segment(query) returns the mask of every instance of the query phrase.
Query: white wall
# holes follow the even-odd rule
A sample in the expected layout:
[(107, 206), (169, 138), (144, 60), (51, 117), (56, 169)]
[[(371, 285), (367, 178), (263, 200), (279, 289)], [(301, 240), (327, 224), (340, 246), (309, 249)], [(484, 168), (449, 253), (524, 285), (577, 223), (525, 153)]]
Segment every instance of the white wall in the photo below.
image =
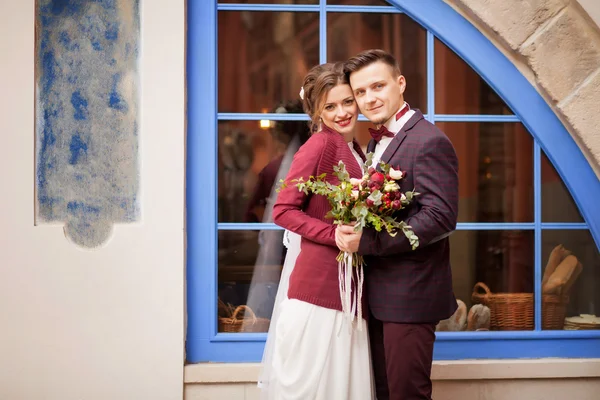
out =
[(141, 1), (142, 50), (141, 55), (141, 152), (142, 218), (139, 224), (115, 227), (111, 241), (103, 248), (95, 251), (80, 250), (66, 240), (61, 226), (34, 226), (34, 1), (0, 1), (0, 89), (0, 188), (0, 357), (0, 399), (92, 400), (181, 399), (183, 390), (184, 328), (184, 87), (185, 3), (181, 0), (165, 3), (159, 0)]

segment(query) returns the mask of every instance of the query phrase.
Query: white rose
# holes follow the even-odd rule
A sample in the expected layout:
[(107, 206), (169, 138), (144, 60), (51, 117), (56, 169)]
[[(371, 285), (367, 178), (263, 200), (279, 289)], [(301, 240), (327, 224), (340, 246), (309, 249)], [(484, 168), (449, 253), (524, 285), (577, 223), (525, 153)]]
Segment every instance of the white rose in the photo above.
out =
[(399, 185), (394, 182), (387, 182), (384, 187), (384, 191), (387, 192), (394, 192), (399, 190)]
[(359, 186), (362, 181), (361, 179), (355, 178), (350, 178), (350, 183), (354, 186)]
[(393, 179), (396, 180), (402, 179), (403, 178), (403, 174), (402, 171), (398, 170), (393, 169), (395, 168), (390, 168), (389, 172), (389, 176)]
[(359, 191), (357, 190), (352, 190), (351, 194), (353, 199), (356, 200), (358, 199), (359, 195)]

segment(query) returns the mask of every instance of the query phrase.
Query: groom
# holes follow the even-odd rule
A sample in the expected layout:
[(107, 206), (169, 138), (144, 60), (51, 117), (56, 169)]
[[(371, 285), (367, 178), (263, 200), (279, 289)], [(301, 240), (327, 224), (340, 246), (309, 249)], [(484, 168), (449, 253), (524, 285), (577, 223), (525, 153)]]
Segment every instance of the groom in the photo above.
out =
[(452, 315), (457, 307), (452, 287), (448, 234), (456, 228), (458, 209), (458, 161), (453, 147), (447, 136), (424, 118), (419, 110), (410, 108), (403, 96), (406, 86), (406, 80), (393, 56), (381, 50), (367, 50), (346, 61), (345, 69), (360, 110), (378, 129), (370, 129), (372, 137), (367, 150), (374, 153), (373, 166), (382, 161), (407, 173), (401, 184), (401, 192), (414, 190), (420, 193), (400, 217), (410, 225), (419, 239), (419, 247), (413, 251), (406, 237), (400, 231), (394, 238), (385, 232), (377, 233), (373, 228), (355, 232), (352, 226), (340, 226), (336, 232), (336, 241), (340, 249), (365, 255), (365, 269), (369, 311), (369, 333), (378, 400), (396, 399), (400, 400), (431, 399), (432, 386), (430, 377), (436, 324)]

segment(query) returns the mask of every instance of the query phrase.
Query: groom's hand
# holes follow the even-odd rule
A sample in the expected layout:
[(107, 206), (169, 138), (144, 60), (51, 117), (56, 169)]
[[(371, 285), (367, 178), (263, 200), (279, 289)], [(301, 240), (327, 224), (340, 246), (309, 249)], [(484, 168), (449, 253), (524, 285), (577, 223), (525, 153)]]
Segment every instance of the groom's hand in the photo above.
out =
[(339, 225), (336, 230), (335, 236), (337, 245), (340, 250), (345, 252), (354, 253), (358, 251), (360, 241), (362, 234), (362, 230), (355, 232), (354, 226), (348, 225)]

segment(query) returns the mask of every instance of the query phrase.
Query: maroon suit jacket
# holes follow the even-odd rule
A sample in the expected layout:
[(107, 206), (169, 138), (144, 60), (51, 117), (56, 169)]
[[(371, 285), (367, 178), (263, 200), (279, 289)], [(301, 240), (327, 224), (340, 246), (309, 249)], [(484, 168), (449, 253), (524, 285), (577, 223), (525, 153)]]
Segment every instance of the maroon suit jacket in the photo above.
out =
[[(333, 225), (333, 220), (325, 217), (331, 208), (326, 197), (319, 195), (306, 195), (298, 190), (295, 184), (291, 183), (280, 191), (273, 209), (273, 219), (276, 224), (301, 236), (301, 250), (289, 280), (288, 297), (308, 302), (319, 306), (338, 310), (342, 310), (339, 292), (338, 265), (336, 258), (339, 252), (335, 240), (336, 225)], [(344, 162), (351, 177), (359, 178), (364, 174), (344, 139), (340, 134), (324, 126), (322, 131), (315, 134), (300, 148), (294, 158), (285, 182), (302, 177), (306, 180), (311, 176), (326, 174), (326, 180), (334, 185), (340, 183), (332, 170), (340, 160)], [(364, 155), (355, 141), (354, 147), (364, 160)]]
[[(454, 147), (447, 136), (424, 118), (420, 110), (416, 112), (395, 136), (383, 154), (381, 160), (408, 173), (401, 182), (401, 191), (417, 190), (420, 194), (410, 206), (399, 216), (408, 223), (419, 238), (419, 247), (413, 251), (406, 237), (400, 232), (393, 238), (385, 232), (377, 232), (372, 229), (364, 229), (358, 252), (365, 256), (365, 269), (369, 307), (374, 317), (382, 321), (404, 323), (436, 323), (451, 316), (458, 307), (453, 293), (449, 243), (448, 237), (435, 241), (456, 228), (458, 209), (458, 162)], [(376, 143), (372, 140), (367, 148), (368, 152), (373, 151)]]

